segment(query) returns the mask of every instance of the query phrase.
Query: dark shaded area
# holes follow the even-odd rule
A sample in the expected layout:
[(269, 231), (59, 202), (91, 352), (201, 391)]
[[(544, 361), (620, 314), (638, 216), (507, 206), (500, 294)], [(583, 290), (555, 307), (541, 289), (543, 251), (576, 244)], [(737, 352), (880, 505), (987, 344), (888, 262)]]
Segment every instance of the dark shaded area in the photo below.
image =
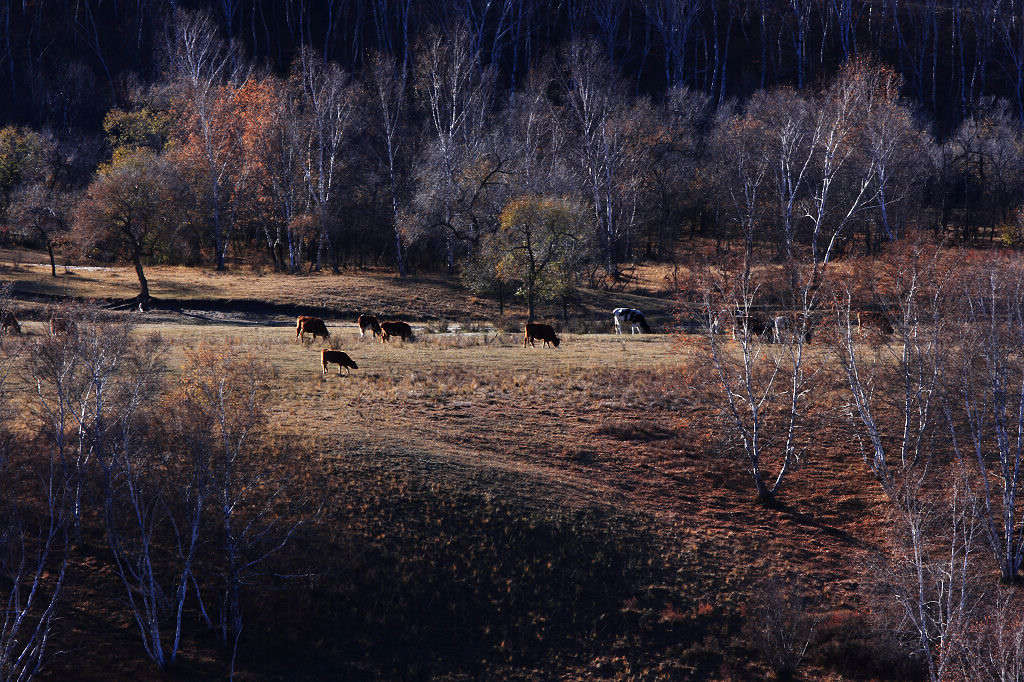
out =
[(256, 60), (282, 72), (305, 43), (352, 70), (362, 68), (368, 50), (381, 50), (406, 60), (419, 36), (430, 26), (466, 23), (480, 49), (482, 62), (495, 65), (507, 85), (519, 83), (529, 69), (561, 42), (582, 38), (595, 39), (643, 93), (659, 94), (668, 86), (684, 85), (708, 91), (719, 101), (775, 84), (803, 86), (820, 82), (851, 56), (873, 54), (898, 68), (907, 80), (907, 92), (935, 119), (941, 132), (951, 130), (982, 95), (1006, 96), (1024, 118), (1022, 98), (1024, 35), (1016, 5), (984, 0), (974, 3), (948, 1), (909, 3), (858, 0), (823, 3), (781, 0), (647, 0), (545, 3), (538, 0), (410, 2), (406, 0), (248, 0), (172, 2), (165, 0), (126, 2), (41, 0), (3, 3), (0, 13), (0, 120), (49, 126), (62, 131), (96, 131), (105, 110), (125, 103), (133, 85), (158, 78), (164, 41), (164, 20), (172, 6), (208, 9), (228, 37), (241, 42)]
[[(244, 655), (256, 669), (272, 670), (283, 679), (317, 679), (341, 673), (352, 679), (429, 679), (448, 676), (488, 677), (510, 671), (574, 669), (606, 656), (625, 656), (636, 669), (673, 660), (668, 651), (682, 651), (709, 636), (710, 622), (667, 623), (656, 617), (675, 578), (658, 540), (638, 520), (598, 509), (568, 510), (538, 509), (520, 499), (499, 499), (479, 489), (470, 490), (381, 469), (362, 476), (324, 481), (333, 500), (344, 500), (293, 546), (290, 569), (301, 567), (300, 557), (315, 557), (322, 571), (306, 588), (288, 595), (272, 593), (261, 599), (260, 635), (254, 634)], [(714, 666), (718, 653), (701, 663)]]

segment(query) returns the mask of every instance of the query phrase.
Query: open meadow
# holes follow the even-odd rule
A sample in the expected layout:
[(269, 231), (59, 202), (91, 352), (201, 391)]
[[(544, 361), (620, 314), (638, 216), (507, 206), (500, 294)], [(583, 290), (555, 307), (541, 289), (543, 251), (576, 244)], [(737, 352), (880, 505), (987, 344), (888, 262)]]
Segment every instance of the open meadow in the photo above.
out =
[[(198, 347), (257, 357), (267, 364), (265, 477), (276, 489), (274, 515), (303, 523), (259, 586), (248, 593), (246, 633), (239, 655), (239, 679), (749, 679), (767, 674), (747, 630), (753, 596), (767, 580), (793, 585), (818, 624), (806, 670), (815, 677), (903, 678), (911, 668), (878, 656), (877, 632), (866, 625), (867, 603), (859, 586), (885, 526), (884, 507), (856, 446), (824, 432), (775, 509), (756, 505), (748, 476), (724, 451), (714, 411), (694, 390), (695, 355), (702, 337), (679, 334), (628, 335), (563, 333), (560, 348), (523, 347), (521, 336), (480, 319), (453, 333), (437, 317), (463, 323), (475, 304), (493, 314), (493, 301), (454, 300), (452, 312), (426, 320), (446, 294), (427, 282), (408, 295), (381, 286), (381, 306), (372, 305), (379, 281), (373, 274), (307, 278), (226, 276), (251, 282), (244, 294), (284, 305), (325, 305), (331, 347), (345, 350), (360, 367), (341, 377), (335, 364), (324, 377), (318, 359), (323, 340), (297, 342), (293, 320), (272, 306), (262, 313), (220, 306), (131, 313), (138, 338), (156, 333), (166, 386), (179, 384), (187, 353)], [(57, 649), (46, 674), (50, 679), (154, 678), (133, 636), (135, 626), (109, 595), (118, 589), (99, 537), (85, 537), (80, 548), (88, 558), (71, 567), (69, 609), (56, 628)], [(23, 265), (6, 273), (15, 281), (24, 334), (6, 343), (26, 350), (47, 335), (44, 302), (35, 296), (56, 285)], [(331, 313), (346, 310), (411, 310), (418, 341), (383, 343), (360, 335), (353, 317)], [(222, 670), (217, 640), (187, 634), (179, 661), (159, 679), (201, 679)], [(840, 376), (822, 372), (814, 382), (815, 403), (823, 424), (843, 425)], [(64, 277), (87, 296), (119, 297), (113, 272)], [(16, 403), (33, 401), (30, 377), (15, 372)], [(223, 276), (193, 271), (190, 292), (216, 286)], [(667, 312), (671, 300), (621, 294)], [(308, 304), (310, 283), (334, 304)], [(819, 344), (807, 352), (822, 359), (831, 351)], [(84, 649), (105, 653), (81, 664)], [(221, 289), (203, 298), (226, 301)]]

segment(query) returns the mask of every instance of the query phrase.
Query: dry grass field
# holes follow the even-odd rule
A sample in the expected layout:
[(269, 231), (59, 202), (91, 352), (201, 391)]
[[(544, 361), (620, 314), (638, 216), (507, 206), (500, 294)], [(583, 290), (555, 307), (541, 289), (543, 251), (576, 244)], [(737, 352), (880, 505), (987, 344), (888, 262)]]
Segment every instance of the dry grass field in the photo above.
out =
[[(417, 342), (384, 344), (360, 337), (352, 318), (327, 314), (332, 346), (345, 350), (360, 366), (349, 376), (320, 373), (321, 342), (300, 344), (286, 315), (203, 310), (190, 315), (160, 310), (137, 316), (139, 334), (155, 332), (164, 337), (168, 381), (174, 383), (187, 349), (203, 344), (256, 353), (274, 368), (267, 404), (277, 459), (267, 462), (268, 479), (282, 482), (281, 515), (310, 518), (280, 561), (279, 571), (301, 576), (286, 590), (254, 590), (240, 659), (240, 679), (754, 679), (766, 675), (743, 628), (755, 585), (771, 578), (796, 585), (819, 624), (805, 674), (812, 678), (903, 679), (908, 670), (878, 656), (859, 584), (885, 527), (882, 502), (855, 446), (827, 433), (793, 477), (778, 510), (756, 505), (751, 484), (708, 427), (716, 417), (694, 397), (689, 370), (699, 338), (675, 335), (564, 334), (561, 348), (523, 348), (521, 335), (490, 328), (472, 333), (435, 333), (437, 321), (416, 322)], [(199, 679), (220, 673), (215, 640), (187, 639), (180, 664), (158, 677), (138, 650), (131, 621), (104, 594), (118, 590), (97, 540), (94, 558), (73, 569), (71, 611), (64, 616), (49, 679)], [(450, 294), (442, 282), (399, 282), (380, 273), (292, 278), (251, 274), (203, 275), (191, 286), (185, 270), (153, 268), (154, 294), (211, 298), (267, 299), (297, 305), (316, 293), (356, 309), (429, 311)], [(46, 332), (35, 293), (59, 294), (43, 271), (9, 265), (2, 276), (15, 280), (26, 317), (24, 344)], [(125, 273), (93, 272), (62, 276), (77, 297), (124, 296), (131, 283), (115, 283)], [(450, 318), (487, 320), (495, 305), (456, 293)], [(840, 405), (838, 377), (821, 376), (814, 388), (823, 405)], [(611, 294), (610, 299), (659, 303), (668, 319), (667, 299)]]
[[(399, 317), (407, 320), (504, 323), (521, 328), (526, 308), (510, 301), (502, 321), (496, 301), (472, 295), (442, 277), (428, 275), (403, 279), (384, 269), (313, 273), (295, 276), (241, 266), (223, 273), (203, 268), (152, 266), (145, 269), (152, 293), (159, 308), (172, 309), (216, 319), (233, 319), (233, 314), (243, 314), (243, 322), (293, 319), (296, 314), (315, 314), (322, 317), (351, 320), (369, 310), (382, 317)], [(51, 277), (45, 254), (20, 250), (0, 250), (0, 280), (12, 283), (22, 311), (29, 319), (43, 316), (41, 309), (48, 300), (73, 300), (128, 301), (138, 293), (138, 283), (133, 267), (57, 266), (57, 277)], [(583, 289), (569, 314), (586, 331), (611, 331), (610, 309), (621, 306), (641, 308), (654, 326), (672, 323), (671, 300), (673, 269), (663, 266), (645, 266), (635, 270), (628, 290), (615, 292)], [(560, 306), (540, 311), (553, 317), (561, 315)]]

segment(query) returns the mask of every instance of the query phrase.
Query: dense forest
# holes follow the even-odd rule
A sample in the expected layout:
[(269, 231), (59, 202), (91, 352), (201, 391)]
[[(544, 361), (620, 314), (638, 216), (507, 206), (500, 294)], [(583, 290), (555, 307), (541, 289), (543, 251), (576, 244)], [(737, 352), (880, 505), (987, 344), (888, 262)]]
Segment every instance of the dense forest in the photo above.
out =
[[(689, 2), (535, 4), (507, 3), (322, 3), (221, 3), (197, 10), (146, 3), (7, 4), (4, 39), (10, 125), (0, 132), (0, 211), (7, 241), (55, 251), (135, 264), (142, 298), (148, 298), (146, 263), (264, 263), (286, 272), (371, 264), (448, 272), (474, 290), (499, 297), (518, 291), (533, 309), (539, 300), (570, 302), (578, 285), (618, 279), (622, 263), (677, 257), (680, 240), (699, 235), (726, 243), (743, 233), (744, 221), (757, 216), (756, 242), (775, 242), (781, 256), (808, 242), (808, 229), (833, 231), (837, 255), (859, 247), (869, 252), (911, 230), (930, 229), (940, 241), (1020, 243), (1024, 43), (1019, 8), (1012, 4), (701, 3)], [(756, 182), (755, 195), (738, 195), (743, 182)]]
[(634, 92), (660, 97), (671, 88), (686, 86), (710, 93), (719, 105), (731, 97), (745, 98), (758, 89), (779, 85), (806, 86), (827, 78), (850, 57), (872, 55), (894, 66), (906, 80), (907, 93), (948, 133), (985, 96), (1006, 97), (1024, 120), (1024, 29), (1021, 4), (1015, 0), (925, 0), (913, 3), (896, 0), (559, 0), (550, 4), (533, 0), (444, 0), (436, 3), (407, 0), (226, 0), (198, 2), (81, 0), (70, 2), (6, 2), (1, 9), (0, 84), (10, 95), (0, 107), (3, 118), (66, 130), (95, 129), (107, 109), (130, 102), (133, 83), (157, 81), (162, 75), (168, 16), (176, 9), (207, 9), (227, 40), (240, 42), (249, 57), (282, 75), (306, 46), (351, 72), (364, 72), (373, 53), (382, 52), (408, 65), (421, 38), (434, 27), (464, 26), (476, 61), (495, 70), (503, 90), (521, 86), (530, 70), (559, 45), (587, 39), (598, 43), (609, 60), (625, 75)]

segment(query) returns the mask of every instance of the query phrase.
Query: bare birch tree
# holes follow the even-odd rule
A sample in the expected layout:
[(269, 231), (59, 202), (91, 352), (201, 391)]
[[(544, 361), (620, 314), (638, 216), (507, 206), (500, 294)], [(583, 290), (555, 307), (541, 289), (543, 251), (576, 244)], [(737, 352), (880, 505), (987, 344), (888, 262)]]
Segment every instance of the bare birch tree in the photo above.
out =
[(941, 402), (950, 349), (947, 339), (948, 273), (932, 250), (911, 247), (898, 256), (889, 294), (879, 304), (896, 332), (892, 343), (870, 344), (855, 331), (850, 291), (842, 287), (836, 301), (837, 354), (849, 387), (851, 419), (866, 463), (890, 501), (891, 528), (888, 551), (879, 570), (874, 570), (873, 589), (878, 589), (883, 612), (890, 612), (893, 629), (903, 636), (903, 645), (922, 661), (931, 681), (946, 680), (955, 671), (978, 610), (982, 591), (978, 573), (979, 503), (965, 478), (962, 466), (943, 457)]
[[(210, 218), (213, 226), (216, 268), (222, 271), (225, 267), (225, 255), (232, 227), (227, 207), (230, 197), (231, 169), (235, 159), (218, 141), (214, 121), (226, 85), (239, 85), (248, 77), (248, 68), (241, 59), (238, 46), (234, 43), (227, 43), (221, 39), (217, 26), (208, 14), (201, 12), (192, 13), (180, 9), (175, 12), (167, 47), (169, 73), (184, 86), (183, 97), (190, 107), (197, 123), (209, 197)], [(228, 88), (227, 93), (237, 92), (237, 88)]]
[(399, 195), (399, 166), (403, 143), (402, 126), (406, 116), (408, 71), (404, 64), (399, 65), (381, 53), (370, 57), (369, 70), (369, 81), (372, 99), (375, 106), (375, 114), (368, 119), (377, 129), (383, 148), (383, 155), (388, 175), (394, 235), (395, 263), (399, 274), (402, 278), (407, 274), (404, 256), (403, 234), (400, 224)]
[(566, 101), (566, 114), (574, 132), (576, 149), (574, 162), (593, 212), (597, 258), (610, 278), (618, 275), (616, 252), (623, 214), (619, 185), (622, 179), (622, 166), (626, 159), (625, 150), (627, 142), (621, 119), (625, 109), (624, 87), (620, 77), (596, 43), (572, 43), (565, 53), (567, 79), (564, 85)]
[(965, 283), (958, 309), (957, 366), (948, 392), (945, 410), (953, 448), (958, 460), (973, 472), (971, 477), (982, 507), (983, 530), (1004, 581), (1017, 581), (1024, 558), (1024, 533), (1018, 498), (1021, 493), (1021, 469), (1024, 464), (1024, 368), (1019, 359), (1020, 348), (1024, 342), (1024, 273), (1014, 264), (1002, 262), (988, 265), (971, 274)]
[(300, 83), (306, 117), (307, 137), (304, 174), (313, 211), (318, 226), (316, 268), (321, 269), (330, 234), (333, 206), (342, 187), (341, 177), (346, 166), (346, 152), (352, 142), (358, 121), (361, 87), (337, 64), (327, 61), (313, 50), (308, 48), (302, 50), (293, 69), (293, 77)]
[[(0, 486), (5, 491), (0, 506), (0, 575), (3, 579), (0, 594), (4, 607), (0, 619), (0, 682), (24, 682), (33, 678), (41, 671), (50, 647), (50, 638), (62, 599), (68, 561), (68, 491), (62, 471), (59, 453), (53, 448), (45, 448), (38, 459), (28, 460), (12, 450), (11, 438), (6, 428), (8, 380), (20, 354), (18, 349), (2, 343), (7, 328), (0, 328)], [(9, 287), (0, 287), (0, 314), (8, 312)], [(36, 475), (24, 476), (25, 470), (33, 468)]]
[(229, 671), (234, 676), (239, 643), (244, 629), (243, 593), (253, 582), (271, 556), (283, 549), (302, 522), (280, 524), (276, 519), (276, 505), (281, 501), (274, 486), (280, 483), (271, 479), (258, 457), (265, 424), (264, 402), (271, 368), (252, 354), (230, 352), (201, 346), (186, 353), (185, 373), (180, 390), (174, 394), (174, 418), (181, 437), (208, 468), (203, 473), (212, 514), (216, 520), (219, 558), (214, 562), (219, 572), (219, 616), (216, 627), (224, 644), (231, 652)]
[[(102, 516), (116, 575), (122, 583), (129, 613), (137, 628), (146, 655), (162, 669), (174, 662), (180, 649), (185, 601), (190, 592), (199, 590), (193, 572), (200, 540), (208, 468), (199, 450), (170, 451), (153, 428), (154, 397), (158, 392), (163, 369), (159, 338), (136, 339), (129, 319), (115, 323), (105, 320), (97, 309), (80, 310), (71, 333), (53, 336), (40, 343), (34, 363), (39, 398), (56, 446), (54, 463), (67, 469), (67, 478), (79, 477), (87, 466), (99, 473)], [(78, 488), (74, 487), (74, 505), (79, 503)]]
[(454, 271), (458, 242), (466, 236), (458, 211), (459, 175), (468, 161), (473, 159), (480, 144), (493, 93), (493, 71), (481, 69), (478, 53), (474, 52), (465, 25), (458, 25), (451, 32), (431, 31), (422, 42), (418, 51), (415, 76), (415, 90), (426, 109), (429, 134), (432, 140), (420, 164), (418, 202), (423, 208), (431, 225), (426, 232), (440, 231), (444, 242), (446, 264), (450, 273)]

